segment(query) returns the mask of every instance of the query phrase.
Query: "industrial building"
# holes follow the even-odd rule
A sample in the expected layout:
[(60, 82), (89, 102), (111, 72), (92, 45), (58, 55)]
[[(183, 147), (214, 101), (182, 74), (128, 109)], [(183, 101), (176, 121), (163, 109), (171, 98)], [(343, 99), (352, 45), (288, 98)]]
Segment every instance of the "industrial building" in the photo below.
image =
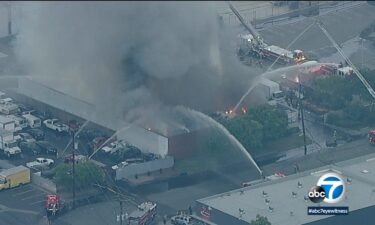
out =
[[(267, 217), (271, 224), (284, 225), (298, 225), (307, 224), (311, 225), (338, 224), (342, 225), (363, 224), (369, 224), (368, 221), (374, 221), (374, 216), (373, 212), (375, 208), (375, 154), (373, 154), (342, 162), (337, 164), (300, 173), (276, 180), (264, 182), (258, 184), (205, 198), (196, 201), (196, 208), (197, 214), (206, 219), (219, 225), (249, 225), (252, 220), (255, 220), (257, 214)], [(333, 171), (340, 174), (346, 181), (347, 185), (345, 199), (341, 202), (334, 204), (321, 203), (317, 204), (312, 202), (307, 198), (307, 194), (311, 187), (315, 185), (320, 176), (330, 171)], [(307, 206), (349, 206), (349, 215), (335, 216), (307, 215)]]
[(139, 125), (129, 124), (121, 118), (114, 118), (111, 113), (100, 108), (93, 104), (74, 97), (70, 95), (47, 86), (34, 80), (29, 77), (3, 77), (0, 88), (7, 89), (26, 98), (35, 100), (35, 105), (38, 102), (42, 103), (92, 122), (115, 132), (118, 139), (121, 139), (135, 146), (143, 151), (157, 154), (163, 156), (176, 154), (177, 158), (190, 151), (186, 148), (193, 149), (196, 137), (201, 136), (202, 132), (207, 128), (207, 124), (197, 123), (183, 114), (178, 114), (186, 124), (178, 126), (178, 125), (168, 121), (154, 121), (152, 128), (144, 123), (144, 126)]

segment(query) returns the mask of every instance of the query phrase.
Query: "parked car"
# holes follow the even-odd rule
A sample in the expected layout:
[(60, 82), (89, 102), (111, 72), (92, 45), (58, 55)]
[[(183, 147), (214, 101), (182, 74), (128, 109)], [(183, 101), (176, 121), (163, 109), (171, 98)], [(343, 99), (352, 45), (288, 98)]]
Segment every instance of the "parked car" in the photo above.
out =
[(191, 217), (187, 215), (177, 215), (172, 217), (171, 216), (171, 220), (172, 224), (177, 225), (189, 225), (191, 220)]
[(51, 154), (56, 155), (58, 151), (56, 147), (51, 144), (50, 142), (46, 141), (37, 141), (36, 143), (42, 150), (44, 152), (47, 154)]
[(45, 136), (44, 132), (40, 129), (35, 128), (31, 129), (27, 130), (27, 131), (34, 139), (38, 141), (43, 140), (44, 140)]
[(34, 142), (25, 142), (23, 141), (19, 143), (19, 146), (23, 154), (24, 153), (30, 155), (38, 155), (42, 153), (42, 149)]
[(108, 153), (112, 154), (126, 147), (126, 143), (125, 142), (121, 140), (116, 140), (118, 141), (114, 141), (108, 144), (101, 149), (102, 152), (108, 154)]
[(21, 139), (20, 141), (29, 142), (34, 142), (36, 141), (30, 134), (26, 133), (18, 133), (18, 136), (22, 138)]
[(46, 127), (50, 129), (60, 133), (63, 132), (69, 132), (69, 126), (61, 122), (57, 119), (46, 119), (48, 120), (44, 120), (43, 123), (45, 126)]
[(89, 147), (93, 150), (95, 150), (99, 148), (102, 144), (104, 144), (107, 139), (106, 137), (102, 136), (97, 136), (99, 137), (95, 137), (89, 144)]
[(48, 158), (44, 158), (41, 157), (37, 158), (35, 159), (37, 160), (27, 163), (26, 162), (26, 166), (33, 169), (41, 169), (45, 168), (50, 167), (54, 164), (54, 160)]
[(118, 151), (112, 154), (111, 155), (111, 159), (112, 157), (113, 161), (118, 162), (123, 161), (128, 159), (139, 158), (143, 159), (143, 155), (141, 151), (137, 148), (132, 146), (125, 148)]

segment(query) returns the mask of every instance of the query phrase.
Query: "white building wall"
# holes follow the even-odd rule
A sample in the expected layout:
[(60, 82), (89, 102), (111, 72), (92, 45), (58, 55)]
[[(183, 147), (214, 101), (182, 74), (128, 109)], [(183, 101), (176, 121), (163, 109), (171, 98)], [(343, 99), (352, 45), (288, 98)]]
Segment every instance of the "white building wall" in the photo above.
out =
[[(91, 103), (80, 100), (62, 92), (53, 89), (28, 78), (23, 77), (18, 79), (18, 88), (15, 89), (19, 93), (52, 106), (59, 109), (89, 120), (102, 126), (118, 132), (117, 133), (117, 138), (122, 139), (131, 144), (137, 147), (143, 151), (162, 155), (163, 156), (167, 155), (168, 151), (168, 138), (165, 137), (137, 126), (131, 125), (120, 119), (117, 120), (110, 116), (110, 112), (108, 111), (101, 110)], [(17, 88), (17, 85), (12, 86)]]

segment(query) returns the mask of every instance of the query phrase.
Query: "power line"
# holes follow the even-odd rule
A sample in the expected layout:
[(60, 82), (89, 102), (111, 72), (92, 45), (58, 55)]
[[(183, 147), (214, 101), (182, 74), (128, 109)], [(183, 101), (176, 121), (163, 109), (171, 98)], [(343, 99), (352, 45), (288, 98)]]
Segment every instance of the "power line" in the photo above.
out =
[(357, 77), (359, 78), (362, 83), (366, 88), (372, 97), (375, 99), (375, 92), (371, 86), (359, 71), (355, 66), (345, 54), (328, 32), (323, 25), (324, 24), (320, 21), (318, 21), (316, 22), (319, 27), (327, 37), (329, 40), (337, 50), (339, 53), (344, 59), (352, 68)]

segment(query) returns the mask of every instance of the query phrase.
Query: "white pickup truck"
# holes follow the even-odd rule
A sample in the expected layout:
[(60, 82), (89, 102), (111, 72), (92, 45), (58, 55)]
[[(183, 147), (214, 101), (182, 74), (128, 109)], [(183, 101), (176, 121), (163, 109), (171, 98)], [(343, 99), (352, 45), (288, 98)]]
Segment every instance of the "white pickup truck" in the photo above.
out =
[(26, 163), (26, 166), (33, 169), (39, 169), (49, 167), (53, 165), (54, 164), (54, 160), (46, 158), (45, 158), (39, 157), (41, 158), (36, 158), (36, 160), (31, 162)]
[(69, 132), (69, 126), (60, 122), (58, 119), (48, 119), (43, 121), (43, 124), (48, 128), (58, 132)]
[(112, 154), (121, 149), (126, 147), (126, 143), (125, 143), (121, 140), (117, 140), (119, 141), (115, 141), (105, 146), (100, 150), (105, 153), (109, 153)]

